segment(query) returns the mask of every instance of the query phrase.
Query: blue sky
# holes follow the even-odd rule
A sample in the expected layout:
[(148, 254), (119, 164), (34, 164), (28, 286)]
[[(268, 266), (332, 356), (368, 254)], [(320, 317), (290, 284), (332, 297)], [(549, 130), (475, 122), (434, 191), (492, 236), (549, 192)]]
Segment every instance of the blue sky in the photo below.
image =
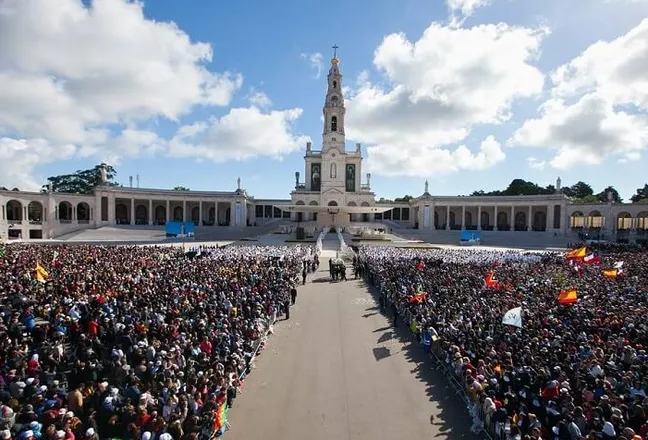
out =
[(294, 183), (294, 171), (303, 172), (303, 152), (308, 137), (316, 149), (321, 142), (321, 113), (333, 43), (338, 45), (347, 94), (347, 149), (362, 141), (366, 170), (372, 172), (372, 187), (379, 198), (421, 194), (426, 178), (434, 195), (454, 195), (505, 187), (515, 177), (547, 185), (560, 176), (566, 186), (582, 179), (599, 190), (613, 184), (626, 199), (647, 182), (645, 148), (648, 141), (648, 85), (636, 72), (648, 69), (644, 54), (648, 47), (647, 0), (448, 0), (450, 5), (482, 5), (471, 11), (454, 10), (442, 0), (324, 2), (288, 0), (231, 2), (158, 0), (135, 4), (121, 0), (60, 0), (55, 8), (45, 0), (9, 0), (7, 11), (0, 13), (0, 102), (10, 102), (10, 109), (0, 110), (0, 186), (37, 187), (47, 176), (89, 167), (105, 159), (116, 166), (119, 181), (127, 185), (128, 176), (139, 174), (142, 187), (168, 188), (179, 185), (201, 190), (234, 190), (238, 176), (249, 193), (259, 198), (286, 198)]

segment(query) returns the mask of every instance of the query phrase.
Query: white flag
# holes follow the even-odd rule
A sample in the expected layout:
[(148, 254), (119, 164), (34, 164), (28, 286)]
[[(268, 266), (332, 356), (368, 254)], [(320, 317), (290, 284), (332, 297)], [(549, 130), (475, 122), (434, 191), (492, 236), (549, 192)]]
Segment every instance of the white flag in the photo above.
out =
[(623, 267), (624, 263), (623, 261), (619, 261), (615, 262), (613, 267), (616, 269), (621, 269)]
[(514, 326), (522, 329), (522, 307), (517, 307), (507, 311), (504, 316), (502, 320), (502, 324)]

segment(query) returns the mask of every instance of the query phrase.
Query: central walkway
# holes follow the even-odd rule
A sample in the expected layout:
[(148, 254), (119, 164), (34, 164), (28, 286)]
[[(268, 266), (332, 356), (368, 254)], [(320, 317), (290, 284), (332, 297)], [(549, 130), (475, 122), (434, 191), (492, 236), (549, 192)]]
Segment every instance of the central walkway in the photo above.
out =
[(380, 314), (372, 296), (361, 280), (333, 283), (328, 282), (328, 260), (322, 259), (319, 272), (309, 275), (308, 283), (300, 288), (296, 305), (292, 307), (290, 320), (281, 320), (275, 326), (275, 334), (270, 337), (266, 348), (256, 361), (257, 368), (251, 374), (228, 416), (232, 427), (225, 437), (231, 440), (290, 440), (469, 439), (484, 438), (472, 435), (468, 429), (471, 423), (463, 404), (433, 369), (430, 361), (412, 341), (409, 331), (401, 325), (396, 333), (386, 318)]

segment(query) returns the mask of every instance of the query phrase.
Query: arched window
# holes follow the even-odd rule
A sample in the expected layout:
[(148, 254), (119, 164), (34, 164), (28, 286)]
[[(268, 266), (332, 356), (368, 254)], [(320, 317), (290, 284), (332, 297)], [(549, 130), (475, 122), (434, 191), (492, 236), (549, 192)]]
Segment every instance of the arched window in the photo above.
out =
[(337, 81), (334, 80), (333, 83), (333, 89), (336, 89), (337, 87)]
[(336, 179), (337, 177), (337, 168), (335, 163), (332, 163), (330, 166), (330, 178), (332, 179)]
[(331, 131), (336, 132), (337, 130), (337, 116), (332, 116), (331, 121)]

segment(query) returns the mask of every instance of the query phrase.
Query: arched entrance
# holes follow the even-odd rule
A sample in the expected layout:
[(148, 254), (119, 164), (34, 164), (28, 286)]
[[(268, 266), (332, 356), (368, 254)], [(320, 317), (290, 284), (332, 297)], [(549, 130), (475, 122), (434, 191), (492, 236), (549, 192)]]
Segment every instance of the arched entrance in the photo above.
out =
[(139, 225), (146, 225), (148, 222), (148, 208), (144, 205), (140, 205), (142, 204), (136, 206), (135, 211), (135, 223)]
[(89, 205), (85, 202), (81, 202), (77, 204), (77, 219), (79, 223), (88, 223), (90, 220), (90, 209)]
[(158, 205), (155, 209), (154, 213), (155, 215), (155, 223), (158, 225), (165, 225), (166, 223), (166, 219), (167, 215), (166, 213), (166, 209), (164, 206)]

